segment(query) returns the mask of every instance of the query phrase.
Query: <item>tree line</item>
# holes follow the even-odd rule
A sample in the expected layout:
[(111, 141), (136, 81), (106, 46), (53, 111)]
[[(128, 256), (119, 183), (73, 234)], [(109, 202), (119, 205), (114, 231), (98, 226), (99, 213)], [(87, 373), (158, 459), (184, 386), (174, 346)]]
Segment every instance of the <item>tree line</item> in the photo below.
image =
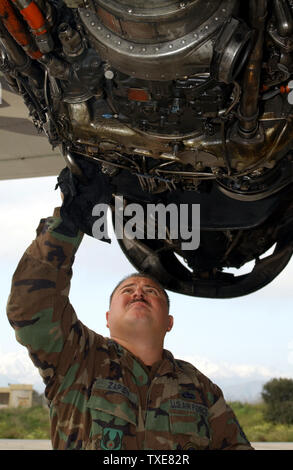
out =
[(264, 414), (264, 418), (268, 421), (277, 424), (277, 423), (286, 424), (293, 424), (293, 379), (281, 378), (274, 378), (266, 383), (263, 387), (262, 394), (263, 401), (267, 404)]

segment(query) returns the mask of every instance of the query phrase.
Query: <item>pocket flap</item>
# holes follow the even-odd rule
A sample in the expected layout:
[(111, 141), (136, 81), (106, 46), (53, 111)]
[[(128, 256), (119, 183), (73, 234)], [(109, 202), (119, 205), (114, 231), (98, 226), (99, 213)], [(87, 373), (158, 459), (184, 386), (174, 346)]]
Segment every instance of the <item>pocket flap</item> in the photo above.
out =
[(119, 382), (107, 379), (98, 378), (94, 384), (91, 395), (87, 403), (87, 407), (96, 409), (120, 418), (124, 420), (133, 423), (135, 426), (137, 423), (137, 396), (131, 392), (128, 388)]
[(196, 403), (186, 402), (182, 400), (171, 400), (170, 405), (170, 428), (173, 433), (184, 434), (196, 434), (200, 436), (209, 438), (210, 431), (208, 421), (208, 411), (207, 407)]

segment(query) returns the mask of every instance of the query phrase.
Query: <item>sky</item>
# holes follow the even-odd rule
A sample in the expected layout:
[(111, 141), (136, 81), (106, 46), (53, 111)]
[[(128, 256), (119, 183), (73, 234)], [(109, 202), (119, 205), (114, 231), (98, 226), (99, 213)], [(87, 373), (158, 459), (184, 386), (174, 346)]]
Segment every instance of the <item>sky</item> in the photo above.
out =
[[(202, 372), (219, 385), (257, 381), (267, 381), (275, 377), (284, 377), (293, 378), (293, 258), (283, 272), (270, 284), (258, 292), (240, 298), (213, 300), (186, 296), (169, 292), (171, 307), (170, 313), (174, 316), (174, 329), (166, 335), (165, 348), (171, 351), (175, 357), (191, 362)], [(55, 191), (56, 177), (25, 179), (0, 181), (0, 313), (0, 386), (6, 386), (10, 383), (31, 383), (40, 392), (44, 391), (44, 386), (35, 367), (31, 363), (25, 348), (16, 342), (13, 330), (9, 324), (6, 315), (6, 304), (10, 289), (12, 275), (24, 251), (35, 237), (35, 230), (41, 218), (52, 215), (54, 207), (61, 205), (59, 191)], [(86, 235), (76, 255), (71, 286), (70, 299), (80, 320), (90, 328), (105, 336), (109, 336), (105, 318), (110, 293), (117, 282), (126, 275), (135, 271), (122, 252), (111, 230), (112, 244), (107, 244)]]

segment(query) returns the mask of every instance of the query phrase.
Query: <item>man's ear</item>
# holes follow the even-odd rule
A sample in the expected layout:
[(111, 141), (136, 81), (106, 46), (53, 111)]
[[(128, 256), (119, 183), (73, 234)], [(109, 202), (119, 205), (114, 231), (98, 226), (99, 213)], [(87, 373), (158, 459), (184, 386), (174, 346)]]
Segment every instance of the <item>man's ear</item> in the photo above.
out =
[(174, 319), (172, 315), (168, 315), (168, 323), (167, 332), (171, 331), (172, 328), (174, 323)]
[(109, 312), (108, 310), (106, 313), (106, 319), (107, 323), (106, 324), (107, 328), (109, 328), (108, 322)]

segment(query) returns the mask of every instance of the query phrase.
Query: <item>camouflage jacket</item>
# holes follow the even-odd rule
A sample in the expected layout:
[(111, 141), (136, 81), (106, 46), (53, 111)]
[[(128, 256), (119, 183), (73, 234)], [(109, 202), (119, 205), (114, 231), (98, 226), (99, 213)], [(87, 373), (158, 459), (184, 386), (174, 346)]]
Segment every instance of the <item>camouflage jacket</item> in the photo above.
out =
[(37, 230), (37, 236), (21, 259), (12, 280), (12, 287), (7, 309), (9, 320), (15, 331), (17, 340), (28, 349), (31, 358), (41, 375), (46, 385), (45, 393), (50, 407), (52, 449), (123, 449), (138, 450), (231, 449), (252, 449), (236, 419), (235, 415), (224, 399), (221, 390), (191, 364), (174, 358), (171, 353), (165, 350), (163, 359), (150, 370), (136, 357), (113, 340), (101, 336), (88, 328), (79, 321), (68, 297), (74, 256), (82, 238), (82, 233), (71, 233), (64, 227), (57, 208), (53, 217), (42, 219)]

